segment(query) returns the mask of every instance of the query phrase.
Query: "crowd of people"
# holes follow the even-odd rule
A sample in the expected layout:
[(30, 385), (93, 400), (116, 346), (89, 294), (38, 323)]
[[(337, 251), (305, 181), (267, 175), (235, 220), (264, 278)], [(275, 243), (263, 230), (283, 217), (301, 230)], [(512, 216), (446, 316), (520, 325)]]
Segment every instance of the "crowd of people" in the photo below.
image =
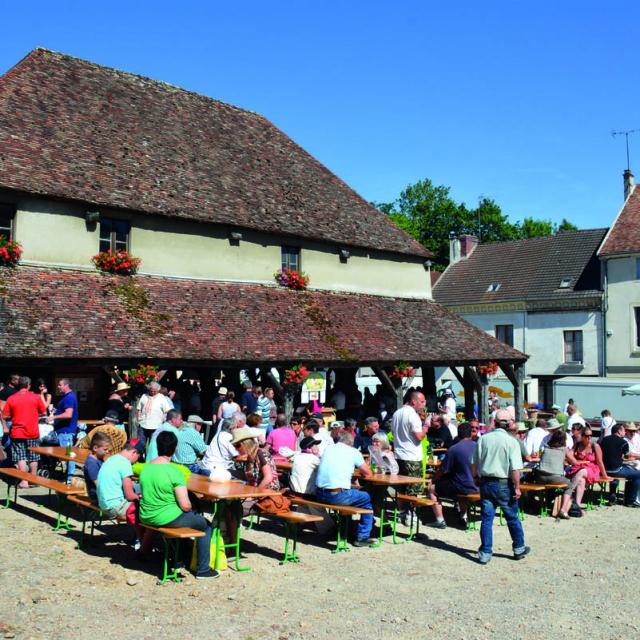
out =
[[(492, 524), (496, 509), (501, 508), (512, 537), (514, 558), (521, 559), (529, 552), (518, 516), (518, 501), (525, 472), (528, 481), (565, 486), (556, 516), (561, 519), (584, 515), (581, 506), (588, 484), (613, 475), (608, 497), (609, 505), (618, 501), (618, 479), (625, 479), (624, 505), (640, 507), (640, 436), (634, 423), (620, 424), (603, 410), (601, 435), (598, 441), (573, 402), (553, 406), (550, 417), (541, 417), (538, 407), (527, 409), (527, 421), (516, 422), (513, 407), (500, 408), (498, 399), (490, 398), (491, 417), (486, 425), (459, 417), (451, 390), (444, 392), (437, 412), (427, 412), (427, 396), (419, 389), (408, 390), (403, 407), (359, 419), (341, 414), (342, 419), (327, 420), (317, 404), (305, 406), (290, 418), (275, 404), (273, 389), (247, 384), (237, 403), (234, 393), (221, 386), (210, 411), (213, 425), (209, 442), (204, 436), (205, 421), (197, 413), (184, 418), (158, 382), (151, 382), (135, 407), (138, 423), (138, 438), (129, 441), (122, 427), (122, 415), (131, 413), (126, 383), (118, 383), (109, 399), (105, 420), (83, 439), (90, 452), (83, 470), (89, 498), (109, 517), (126, 519), (135, 534), (135, 547), (141, 558), (148, 556), (151, 541), (139, 525), (195, 528), (206, 532), (197, 542), (197, 578), (216, 577), (209, 558), (211, 526), (187, 491), (187, 477), (191, 472), (219, 480), (234, 478), (258, 488), (289, 492), (330, 505), (352, 505), (377, 512), (381, 500), (365, 481), (375, 472), (415, 477), (417, 482), (402, 489), (411, 496), (423, 492), (426, 455), (438, 453), (442, 461), (428, 483), (427, 494), (434, 502), (431, 516), (422, 511), (418, 514), (430, 527), (447, 528), (442, 500), (447, 499), (457, 504), (460, 523), (466, 524), (468, 517), (466, 496), (480, 493), (481, 521), (479, 560), (484, 565), (492, 559)], [(61, 379), (56, 387), (60, 398), (54, 408), (44, 382), (31, 391), (31, 380), (25, 376), (12, 376), (0, 395), (5, 444), (10, 450), (15, 467), (36, 474), (39, 457), (29, 449), (39, 443), (41, 418), (52, 427), (48, 442), (66, 446), (74, 445), (78, 421), (78, 401), (68, 379)], [(364, 512), (359, 521), (353, 545), (371, 547), (374, 516)], [(289, 473), (278, 473), (277, 463), (292, 461)], [(400, 520), (406, 522), (410, 506), (400, 503)], [(145, 460), (135, 484), (133, 465)], [(227, 535), (233, 535), (238, 523), (227, 520)], [(69, 480), (76, 472), (72, 461), (65, 470)], [(260, 505), (246, 501), (245, 515)]]

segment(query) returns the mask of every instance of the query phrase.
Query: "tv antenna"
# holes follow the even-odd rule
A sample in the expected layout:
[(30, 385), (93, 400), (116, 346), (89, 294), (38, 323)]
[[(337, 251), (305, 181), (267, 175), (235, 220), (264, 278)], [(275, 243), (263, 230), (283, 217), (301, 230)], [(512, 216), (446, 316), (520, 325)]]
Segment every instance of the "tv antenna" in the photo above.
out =
[(640, 129), (636, 129), (632, 130), (624, 130), (616, 131), (612, 130), (612, 135), (615, 139), (616, 136), (625, 135), (626, 146), (627, 166), (627, 171), (630, 171), (630, 167), (629, 144), (629, 135), (640, 131)]

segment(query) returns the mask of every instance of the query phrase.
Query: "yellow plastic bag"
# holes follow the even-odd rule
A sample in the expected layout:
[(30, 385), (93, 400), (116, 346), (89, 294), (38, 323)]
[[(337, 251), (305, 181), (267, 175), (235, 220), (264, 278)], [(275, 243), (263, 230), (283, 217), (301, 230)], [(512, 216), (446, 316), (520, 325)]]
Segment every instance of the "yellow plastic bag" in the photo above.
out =
[[(224, 542), (219, 530), (217, 530), (217, 533), (219, 544), (216, 564), (216, 540), (212, 535), (210, 550), (210, 568), (222, 571), (227, 569), (227, 559), (224, 547)], [(197, 542), (194, 540), (190, 565), (190, 570), (195, 574), (197, 567)]]

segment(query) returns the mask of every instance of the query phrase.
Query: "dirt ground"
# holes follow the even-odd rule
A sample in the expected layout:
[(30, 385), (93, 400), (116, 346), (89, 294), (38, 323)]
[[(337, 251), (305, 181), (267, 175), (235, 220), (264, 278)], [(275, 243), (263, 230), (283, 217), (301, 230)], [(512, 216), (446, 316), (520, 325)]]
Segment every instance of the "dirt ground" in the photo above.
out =
[(619, 506), (598, 508), (579, 520), (563, 521), (527, 515), (523, 526), (531, 554), (519, 563), (512, 559), (508, 528), (494, 524), (494, 558), (488, 566), (478, 565), (475, 556), (480, 536), (451, 526), (445, 530), (428, 529), (416, 541), (397, 545), (386, 542), (378, 549), (352, 548), (349, 553), (331, 554), (331, 544), (312, 533), (302, 533), (299, 549), (301, 564), (280, 566), (284, 543), (281, 524), (264, 520), (257, 529), (243, 531), (243, 562), (253, 570), (240, 573), (228, 569), (215, 581), (197, 581), (188, 573), (183, 583), (158, 586), (159, 561), (143, 566), (135, 561), (131, 547), (121, 541), (128, 533), (123, 525), (104, 525), (94, 544), (77, 551), (77, 532), (52, 532), (55, 514), (45, 493), (37, 488), (21, 492), (17, 506), (0, 512), (0, 588), (3, 604), (0, 638), (135, 638), (139, 640), (179, 637), (294, 640), (300, 638), (554, 638), (636, 638), (640, 636), (637, 596), (640, 591), (640, 511)]

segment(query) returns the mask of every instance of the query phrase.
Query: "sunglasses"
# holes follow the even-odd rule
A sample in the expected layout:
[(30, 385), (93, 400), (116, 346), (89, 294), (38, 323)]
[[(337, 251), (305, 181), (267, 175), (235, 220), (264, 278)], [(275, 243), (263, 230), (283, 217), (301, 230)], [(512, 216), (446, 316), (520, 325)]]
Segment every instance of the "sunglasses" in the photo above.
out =
[(592, 434), (583, 434), (583, 438), (591, 438), (592, 436)]

